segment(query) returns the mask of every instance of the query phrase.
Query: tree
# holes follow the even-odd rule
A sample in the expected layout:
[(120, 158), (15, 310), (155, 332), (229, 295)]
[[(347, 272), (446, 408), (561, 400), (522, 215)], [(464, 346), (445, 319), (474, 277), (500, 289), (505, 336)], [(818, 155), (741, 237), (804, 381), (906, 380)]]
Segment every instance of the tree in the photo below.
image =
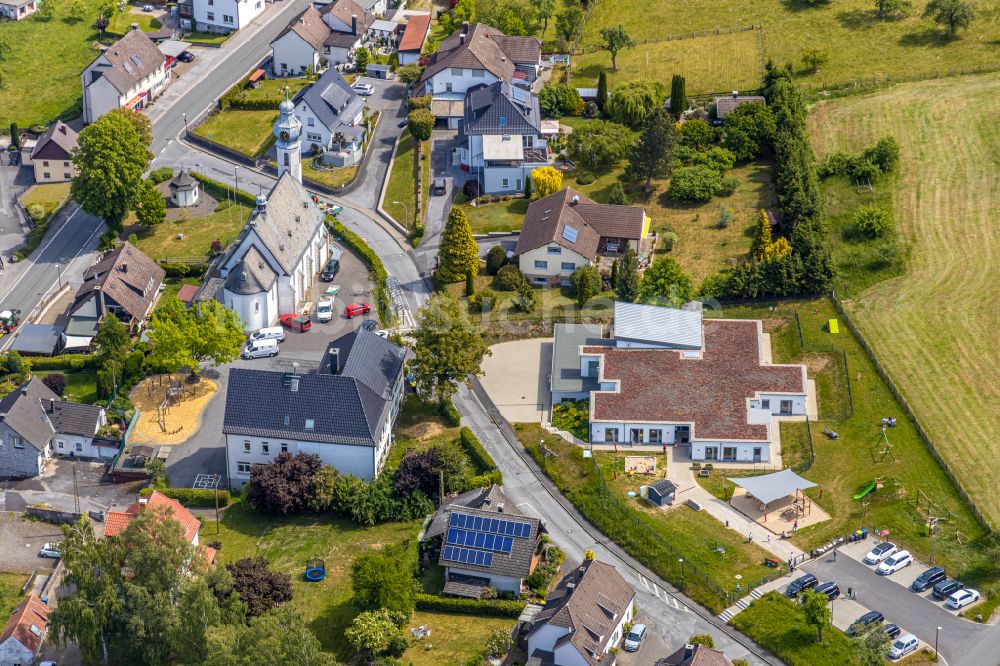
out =
[(484, 646), (487, 656), (491, 656), (497, 658), (503, 657), (509, 650), (512, 644), (510, 631), (502, 628), (497, 628), (487, 638)]
[(386, 651), (394, 637), (399, 635), (401, 627), (407, 620), (397, 612), (386, 609), (378, 609), (359, 613), (345, 632), (345, 636), (355, 650), (366, 655), (370, 661), (376, 656)]
[(679, 308), (694, 298), (694, 290), (690, 279), (671, 256), (661, 256), (646, 269), (639, 285), (638, 294), (638, 302), (660, 305), (667, 305), (674, 308)]
[(616, 276), (617, 280), (614, 285), (618, 300), (630, 303), (635, 301), (638, 291), (639, 284), (638, 265), (638, 257), (631, 245), (627, 245), (625, 252), (619, 263)]
[(3, 363), (4, 370), (9, 374), (22, 375), (26, 370), (24, 361), (20, 353), (15, 350), (8, 353)]
[(940, 25), (947, 26), (950, 36), (954, 38), (960, 28), (967, 28), (976, 17), (976, 11), (974, 6), (964, 0), (930, 0), (926, 6), (923, 15), (930, 18)]
[(670, 106), (670, 112), (678, 119), (687, 107), (686, 86), (686, 79), (681, 75), (674, 74), (671, 81)]
[(75, 21), (79, 21), (85, 18), (87, 11), (87, 6), (84, 0), (70, 0), (66, 3), (67, 15)]
[(885, 657), (890, 647), (892, 641), (886, 633), (879, 628), (867, 632), (864, 636), (853, 640), (855, 653), (861, 666), (883, 666), (885, 662)]
[(551, 166), (543, 166), (535, 169), (531, 171), (530, 179), (534, 184), (534, 190), (538, 198), (542, 198), (561, 190), (563, 182), (563, 173)]
[(407, 453), (399, 464), (393, 479), (393, 490), (399, 494), (406, 494), (417, 491), (421, 492), (430, 497), (436, 497), (438, 486), (438, 470), (441, 464), (437, 451), (433, 449), (428, 449), (423, 451)]
[(103, 319), (94, 340), (95, 351), (95, 360), (98, 368), (96, 377), (99, 397), (108, 398), (113, 396), (119, 385), (123, 382), (130, 340), (129, 332), (123, 323), (115, 316), (108, 316)]
[(413, 567), (408, 560), (406, 552), (398, 545), (390, 545), (376, 551), (369, 551), (357, 557), (351, 565), (352, 587), (356, 603), (364, 610), (377, 610), (382, 608), (401, 613), (408, 621), (415, 607)]
[(832, 625), (832, 612), (829, 605), (829, 598), (824, 594), (817, 593), (810, 589), (806, 589), (799, 596), (800, 603), (807, 623), (817, 628), (817, 642), (822, 642), (824, 629)]
[(135, 212), (138, 223), (148, 228), (166, 221), (166, 201), (150, 180), (144, 181), (137, 199)]
[(608, 203), (615, 205), (628, 205), (629, 202), (622, 185), (619, 181), (613, 184), (610, 193)]
[(251, 507), (263, 513), (280, 514), (298, 513), (305, 510), (312, 499), (313, 479), (322, 466), (319, 456), (314, 454), (298, 453), (293, 456), (287, 452), (282, 452), (269, 464), (252, 465), (251, 471), (250, 487), (248, 497)]
[(419, 142), (424, 142), (430, 139), (435, 121), (434, 114), (428, 109), (419, 108), (409, 112), (407, 126), (412, 136)]
[(16, 122), (11, 122), (10, 125), (11, 145), (17, 148), (21, 147), (20, 146), (20, 141), (21, 137), (19, 127)]
[(113, 114), (119, 116), (129, 122), (135, 129), (142, 143), (148, 147), (152, 144), (152, 126), (149, 117), (145, 114), (125, 108), (117, 108), (109, 111), (108, 114)]
[(486, 256), (486, 270), (489, 275), (496, 275), (506, 262), (506, 251), (502, 245), (497, 244), (491, 247)]
[(882, 19), (891, 16), (903, 14), (913, 5), (909, 0), (874, 0), (877, 18)]
[(602, 69), (599, 75), (598, 81), (596, 102), (602, 113), (604, 111), (608, 98), (608, 90), (607, 73)]
[(524, 275), (516, 264), (507, 264), (500, 269), (497, 273), (496, 279), (494, 281), (494, 286), (501, 291), (515, 291), (520, 284), (525, 281)]
[(602, 280), (600, 272), (595, 266), (591, 265), (581, 266), (574, 270), (570, 277), (571, 284), (576, 300), (578, 308), (582, 308), (591, 297), (600, 293), (602, 285)]
[(42, 383), (56, 394), (61, 397), (64, 395), (66, 384), (66, 378), (64, 374), (60, 373), (53, 373), (42, 378)]
[(690, 637), (687, 644), (696, 645), (702, 645), (713, 649), (715, 645), (713, 636), (710, 634), (695, 634)]
[(409, 64), (397, 68), (396, 72), (396, 76), (398, 80), (408, 85), (412, 85), (418, 81), (422, 73), (421, 67), (417, 64)]
[(608, 170), (627, 155), (631, 141), (629, 129), (618, 123), (603, 121), (596, 121), (575, 129), (567, 138), (567, 147), (572, 158), (591, 171), (604, 172)]
[(244, 623), (224, 625), (213, 628), (206, 633), (208, 657), (203, 666), (247, 666), (260, 663), (263, 657), (270, 666), (335, 666), (334, 658), (321, 651), (321, 645), (300, 611), (289, 605), (284, 605), (273, 611), (252, 619), (248, 625)]
[(611, 54), (612, 60), (613, 70), (617, 71), (616, 56), (622, 49), (635, 47), (635, 43), (628, 34), (623, 25), (619, 25), (602, 28), (601, 32), (601, 36), (605, 46)]
[(829, 53), (823, 50), (812, 48), (803, 52), (801, 59), (803, 65), (806, 71), (815, 73), (823, 65), (829, 61)]
[(774, 138), (776, 131), (776, 121), (772, 110), (763, 103), (756, 102), (740, 105), (725, 118), (723, 133), (723, 145), (735, 154), (738, 160), (752, 160), (769, 148)]
[(565, 42), (572, 42), (582, 30), (585, 22), (585, 13), (579, 6), (570, 6), (556, 16), (556, 32)]
[(523, 195), (526, 200), (531, 200), (534, 194), (533, 181), (531, 177), (525, 178)]
[[(151, 155), (133, 124), (120, 114), (110, 112), (79, 132), (78, 149), (72, 155), (79, 174), (72, 180), (71, 195), (87, 213), (104, 218), (110, 230), (120, 232), (128, 212), (134, 208), (142, 185), (142, 175), (147, 170)], [(51, 1), (46, 0), (43, 7)]]
[(641, 127), (648, 115), (657, 109), (661, 108), (666, 97), (666, 90), (660, 81), (636, 80), (618, 84), (614, 89), (605, 106), (605, 112), (616, 122), (635, 128)]
[(636, 143), (632, 146), (629, 162), (625, 172), (627, 178), (644, 181), (644, 191), (648, 194), (651, 189), (652, 178), (664, 178), (669, 175), (674, 158), (674, 150), (676, 143), (676, 131), (673, 120), (664, 109), (658, 108), (647, 117), (644, 129)]
[(708, 202), (721, 187), (721, 177), (719, 171), (707, 166), (691, 166), (683, 167), (674, 170), (668, 191), (670, 197), (678, 201), (687, 202)]
[(534, 311), (537, 305), (537, 298), (535, 290), (527, 281), (522, 281), (517, 288), (517, 294), (512, 300), (512, 306), (517, 312), (528, 313)]
[(854, 220), (855, 231), (860, 235), (870, 239), (880, 238), (890, 233), (895, 226), (891, 209), (876, 205), (861, 205), (855, 213)]
[(717, 134), (714, 128), (705, 121), (699, 118), (690, 118), (680, 126), (680, 143), (696, 150), (705, 150), (716, 141)]
[(448, 294), (437, 294), (430, 299), (420, 313), (417, 330), (413, 333), (415, 357), (411, 364), (411, 370), (415, 376), (417, 389), (425, 397), (435, 396), (440, 404), (452, 397), (459, 382), (469, 385), (469, 375), (480, 375), (482, 360), (490, 351), (479, 330), (463, 312), (457, 300)]
[(750, 248), (750, 256), (755, 259), (759, 260), (763, 258), (767, 249), (772, 244), (772, 238), (770, 220), (765, 210), (761, 210), (756, 220)]
[(235, 313), (217, 301), (209, 300), (189, 309), (174, 296), (164, 300), (151, 317), (149, 325), (150, 362), (172, 371), (185, 367), (189, 368), (191, 375), (196, 376), (202, 365), (215, 365), (227, 363), (237, 358), (245, 342), (243, 324)]
[(35, 16), (40, 19), (47, 21), (51, 19), (54, 15), (57, 7), (57, 0), (41, 0), (35, 13)]
[(589, 549), (585, 549), (584, 558), (585, 561), (592, 561), (596, 560), (596, 555), (593, 550)]
[(881, 139), (874, 145), (864, 150), (862, 154), (862, 159), (871, 163), (877, 168), (880, 174), (888, 174), (894, 171), (900, 158), (900, 145), (894, 137), (890, 135)]
[(358, 72), (362, 74), (366, 73), (366, 68), (370, 60), (370, 54), (367, 48), (361, 47), (355, 51), (355, 65)]
[(309, 511), (320, 512), (329, 511), (333, 505), (340, 476), (335, 468), (328, 466), (322, 466), (313, 476), (310, 500), (307, 507)]
[(574, 87), (563, 83), (548, 84), (543, 87), (538, 96), (540, 112), (547, 118), (560, 118), (566, 116), (578, 116), (582, 114), (584, 109), (584, 103), (582, 98)]
[(463, 279), (468, 274), (478, 275), (479, 267), (478, 246), (474, 238), (467, 218), (463, 210), (458, 207), (452, 207), (443, 232), (439, 253), (439, 267), (437, 271), (438, 278), (445, 282), (456, 282)]
[(556, 7), (556, 0), (536, 0), (535, 5), (538, 17), (543, 20), (543, 34), (547, 31), (549, 19), (554, 15)]
[(226, 568), (232, 577), (233, 590), (246, 605), (246, 614), (248, 618), (258, 617), (276, 608), (292, 599), (291, 577), (287, 574), (269, 569), (267, 560), (262, 555), (252, 558), (243, 558), (233, 563), (226, 564)]

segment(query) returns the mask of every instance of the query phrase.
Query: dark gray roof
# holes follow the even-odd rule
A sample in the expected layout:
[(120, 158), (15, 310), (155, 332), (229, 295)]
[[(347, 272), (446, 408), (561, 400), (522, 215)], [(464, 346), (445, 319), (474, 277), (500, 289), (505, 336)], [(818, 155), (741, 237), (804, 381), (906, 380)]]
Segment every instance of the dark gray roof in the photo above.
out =
[[(82, 308), (70, 317), (64, 331), (67, 336), (86, 337), (94, 337), (98, 333), (100, 321), (97, 317), (84, 316)], [(96, 311), (96, 302), (92, 302), (94, 308)]]
[(172, 190), (176, 189), (184, 191), (196, 189), (198, 181), (193, 177), (188, 169), (182, 168), (174, 178), (170, 182), (168, 187)]
[(528, 91), (499, 81), (491, 85), (482, 85), (469, 90), (465, 97), (463, 134), (468, 135), (493, 135), (500, 134), (523, 135), (536, 135), (540, 133), (540, 113), (537, 97)]
[(277, 274), (267, 263), (256, 247), (251, 247), (227, 277), (225, 285), (227, 290), (233, 293), (246, 295), (265, 292), (269, 290), (274, 283)]
[[(340, 351), (340, 359), (346, 359), (340, 374), (358, 381), (386, 401), (391, 399), (396, 380), (402, 368), (406, 351), (371, 331), (360, 328), (330, 343), (328, 350), (349, 345), (347, 351)], [(352, 339), (348, 344), (347, 338)]]
[(100, 424), (100, 420), (103, 409), (98, 406), (59, 400), (56, 400), (48, 405), (48, 417), (57, 433), (85, 436), (94, 436)]
[(31, 354), (51, 355), (55, 350), (59, 342), (61, 331), (60, 327), (49, 325), (27, 323), (22, 326), (13, 344), (12, 349), (20, 353)]
[(613, 341), (603, 337), (603, 325), (574, 323), (576, 324), (555, 324), (554, 335), (551, 380), (551, 391), (574, 392), (593, 391), (600, 387), (597, 377), (582, 377), (580, 371), (580, 346), (611, 346)]
[[(528, 538), (513, 538), (511, 553), (493, 552), (492, 566), (488, 567), (465, 563), (444, 561), (444, 547), (442, 547), (439, 561), (440, 565), (467, 571), (503, 576), (526, 578), (531, 572), (531, 566), (540, 533), (543, 527), (540, 520), (520, 515), (511, 517), (520, 522), (530, 523), (531, 529)], [(457, 506), (453, 504), (444, 509), (445, 520), (450, 522), (450, 514), (454, 511), (475, 516), (482, 516), (490, 518), (498, 518), (507, 515), (506, 506), (503, 515), (494, 509), (488, 510)]]
[(467, 507), (487, 511), (491, 510), (499, 513), (498, 509), (503, 503), (503, 514), (521, 515), (514, 505), (506, 505), (503, 488), (495, 484), (487, 488), (477, 488), (450, 498), (445, 498), (444, 502), (434, 515), (431, 523), (425, 531), (423, 539), (429, 539), (443, 534), (448, 526), (449, 508)]
[(363, 38), (361, 36), (350, 33), (344, 33), (335, 31), (331, 31), (329, 35), (324, 41), (324, 46), (327, 46), (341, 48), (350, 48)]
[(361, 96), (356, 93), (339, 72), (334, 68), (330, 68), (314, 83), (303, 92), (299, 100), (307, 104), (322, 124), (332, 132), (341, 131), (340, 126), (350, 123), (364, 107), (365, 103)]
[(667, 479), (663, 479), (650, 484), (650, 488), (655, 490), (659, 494), (663, 496), (676, 491), (676, 485), (671, 481)]
[(50, 440), (55, 431), (41, 406), (42, 401), (58, 400), (58, 396), (36, 377), (32, 377), (29, 381), (0, 400), (0, 419), (15, 431), (26, 442), (41, 451)]

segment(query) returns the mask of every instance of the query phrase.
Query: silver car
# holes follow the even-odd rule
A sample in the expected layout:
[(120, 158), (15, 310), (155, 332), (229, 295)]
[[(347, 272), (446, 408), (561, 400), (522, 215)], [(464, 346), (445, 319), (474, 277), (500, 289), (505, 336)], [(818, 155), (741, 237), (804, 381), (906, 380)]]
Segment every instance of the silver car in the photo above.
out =
[(644, 624), (635, 624), (625, 638), (623, 644), (624, 650), (631, 652), (638, 651), (642, 642), (646, 636), (647, 628)]

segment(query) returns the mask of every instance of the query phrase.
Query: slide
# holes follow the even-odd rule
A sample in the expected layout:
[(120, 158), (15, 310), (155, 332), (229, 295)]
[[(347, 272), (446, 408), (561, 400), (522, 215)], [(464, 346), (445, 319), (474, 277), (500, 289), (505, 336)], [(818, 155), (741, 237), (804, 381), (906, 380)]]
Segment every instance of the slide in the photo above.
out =
[(856, 493), (853, 497), (854, 500), (860, 500), (876, 488), (877, 482), (873, 480), (867, 485), (857, 494)]

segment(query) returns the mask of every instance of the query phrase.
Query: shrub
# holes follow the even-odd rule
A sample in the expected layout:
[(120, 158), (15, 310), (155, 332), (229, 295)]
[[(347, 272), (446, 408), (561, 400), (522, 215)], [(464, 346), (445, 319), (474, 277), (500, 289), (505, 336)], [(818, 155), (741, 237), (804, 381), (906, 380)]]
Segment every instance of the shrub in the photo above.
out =
[(504, 629), (496, 629), (490, 634), (485, 643), (484, 648), (487, 655), (499, 658), (506, 654), (511, 646), (511, 639), (510, 632)]
[(28, 360), (28, 364), (31, 369), (36, 371), (59, 370), (63, 370), (67, 369), (76, 370), (86, 367), (95, 367), (97, 362), (93, 354), (65, 354), (49, 357), (33, 357)]
[(196, 277), (201, 277), (207, 272), (208, 264), (180, 264), (162, 263), (160, 264), (166, 273), (166, 277), (173, 278)]
[(45, 207), (41, 204), (36, 203), (28, 206), (27, 209), (28, 214), (32, 221), (37, 224), (42, 222), (46, 219), (47, 215)]
[(517, 288), (517, 294), (512, 300), (512, 306), (515, 311), (523, 313), (529, 313), (535, 310), (537, 303), (537, 296), (535, 290), (527, 281), (523, 281)]
[(584, 171), (579, 173), (576, 178), (578, 185), (587, 185), (591, 184), (596, 180), (596, 176), (589, 172)]
[(513, 264), (509, 264), (504, 266), (498, 271), (494, 280), (494, 284), (495, 288), (501, 291), (515, 291), (525, 280), (524, 276), (519, 267)]
[(739, 178), (735, 176), (727, 176), (722, 178), (718, 194), (725, 196), (730, 196), (737, 190), (741, 182)]
[(682, 144), (686, 145), (698, 150), (707, 148), (710, 144), (714, 143), (717, 137), (715, 129), (705, 121), (697, 118), (693, 118), (683, 123), (680, 130), (680, 140)]
[(495, 469), (496, 465), (494, 461), (482, 445), (471, 429), (467, 427), (463, 427), (460, 432), (460, 444), (475, 468), (479, 472), (483, 472)]
[(668, 191), (671, 198), (682, 202), (708, 202), (721, 187), (721, 177), (718, 171), (706, 166), (680, 167), (674, 171)]
[(477, 199), (480, 195), (480, 187), (478, 179), (470, 179), (465, 182), (463, 186), (463, 192), (467, 200), (471, 201)]
[(432, 95), (423, 95), (425, 96), (414, 97), (410, 97), (407, 102), (408, 108), (410, 111), (418, 109), (429, 109), (432, 101)]
[(609, 197), (608, 203), (615, 205), (628, 205), (628, 199), (625, 193), (623, 186), (620, 182), (616, 182), (612, 187)]
[(552, 411), (552, 426), (570, 432), (579, 439), (589, 441), (589, 400), (580, 400), (569, 402), (563, 402), (554, 405)]
[(4, 371), (8, 374), (20, 375), (26, 371), (25, 363), (23, 358), (18, 351), (10, 351), (4, 360)]
[(496, 308), (499, 301), (498, 294), (492, 289), (487, 287), (469, 297), (469, 303), (472, 311), (482, 313), (489, 312)]
[[(616, 122), (592, 121), (581, 127), (576, 128), (567, 138), (567, 147), (572, 158), (591, 171), (603, 172), (609, 169), (626, 156), (633, 141), (628, 128)], [(578, 175), (578, 182), (583, 182)]]
[(678, 239), (678, 235), (672, 231), (667, 231), (662, 233), (662, 246), (664, 250), (669, 252), (673, 250), (677, 243)]
[(64, 374), (60, 373), (53, 373), (42, 379), (42, 383), (56, 394), (61, 397), (64, 395), (66, 384), (66, 378)]
[(306, 509), (312, 497), (313, 478), (321, 466), (320, 457), (314, 454), (299, 453), (293, 456), (288, 453), (279, 453), (272, 463), (264, 465), (253, 465), (251, 469), (250, 492), (249, 497), (251, 506), (262, 513), (285, 514), (301, 512)]
[(616, 122), (636, 128), (642, 125), (648, 115), (654, 110), (661, 107), (666, 97), (666, 89), (661, 81), (636, 80), (618, 84), (614, 89), (605, 106), (605, 112)]
[[(212, 490), (188, 488), (154, 488), (148, 487), (140, 490), (140, 496), (145, 497), (149, 495), (155, 490), (168, 497), (176, 500), (186, 507), (214, 508), (216, 504), (216, 491)], [(231, 495), (228, 489), (218, 489), (218, 505), (225, 508), (231, 501)]]
[(460, 415), (452, 402), (449, 400), (439, 404), (439, 414), (446, 426), (457, 427), (460, 423)]
[(416, 609), (424, 611), (483, 616), (487, 617), (518, 618), (527, 604), (521, 601), (487, 600), (442, 597), (427, 594), (416, 594)]
[(489, 275), (496, 275), (499, 270), (503, 267), (507, 260), (506, 250), (499, 244), (491, 247), (486, 256), (486, 270)]
[(172, 167), (164, 167), (153, 170), (150, 174), (149, 179), (154, 185), (157, 185), (173, 178), (174, 173)]
[(854, 217), (854, 229), (860, 235), (872, 239), (884, 237), (894, 229), (894, 222), (892, 213), (889, 209), (875, 205), (863, 205), (858, 208)]
[(699, 644), (710, 648), (714, 648), (714, 638), (709, 634), (695, 634), (690, 637), (688, 643), (692, 645)]
[(560, 83), (561, 84), (546, 84), (538, 95), (539, 107), (544, 117), (551, 118), (559, 118), (565, 116), (578, 116), (583, 113), (585, 106), (581, 97), (575, 88), (569, 85)]

